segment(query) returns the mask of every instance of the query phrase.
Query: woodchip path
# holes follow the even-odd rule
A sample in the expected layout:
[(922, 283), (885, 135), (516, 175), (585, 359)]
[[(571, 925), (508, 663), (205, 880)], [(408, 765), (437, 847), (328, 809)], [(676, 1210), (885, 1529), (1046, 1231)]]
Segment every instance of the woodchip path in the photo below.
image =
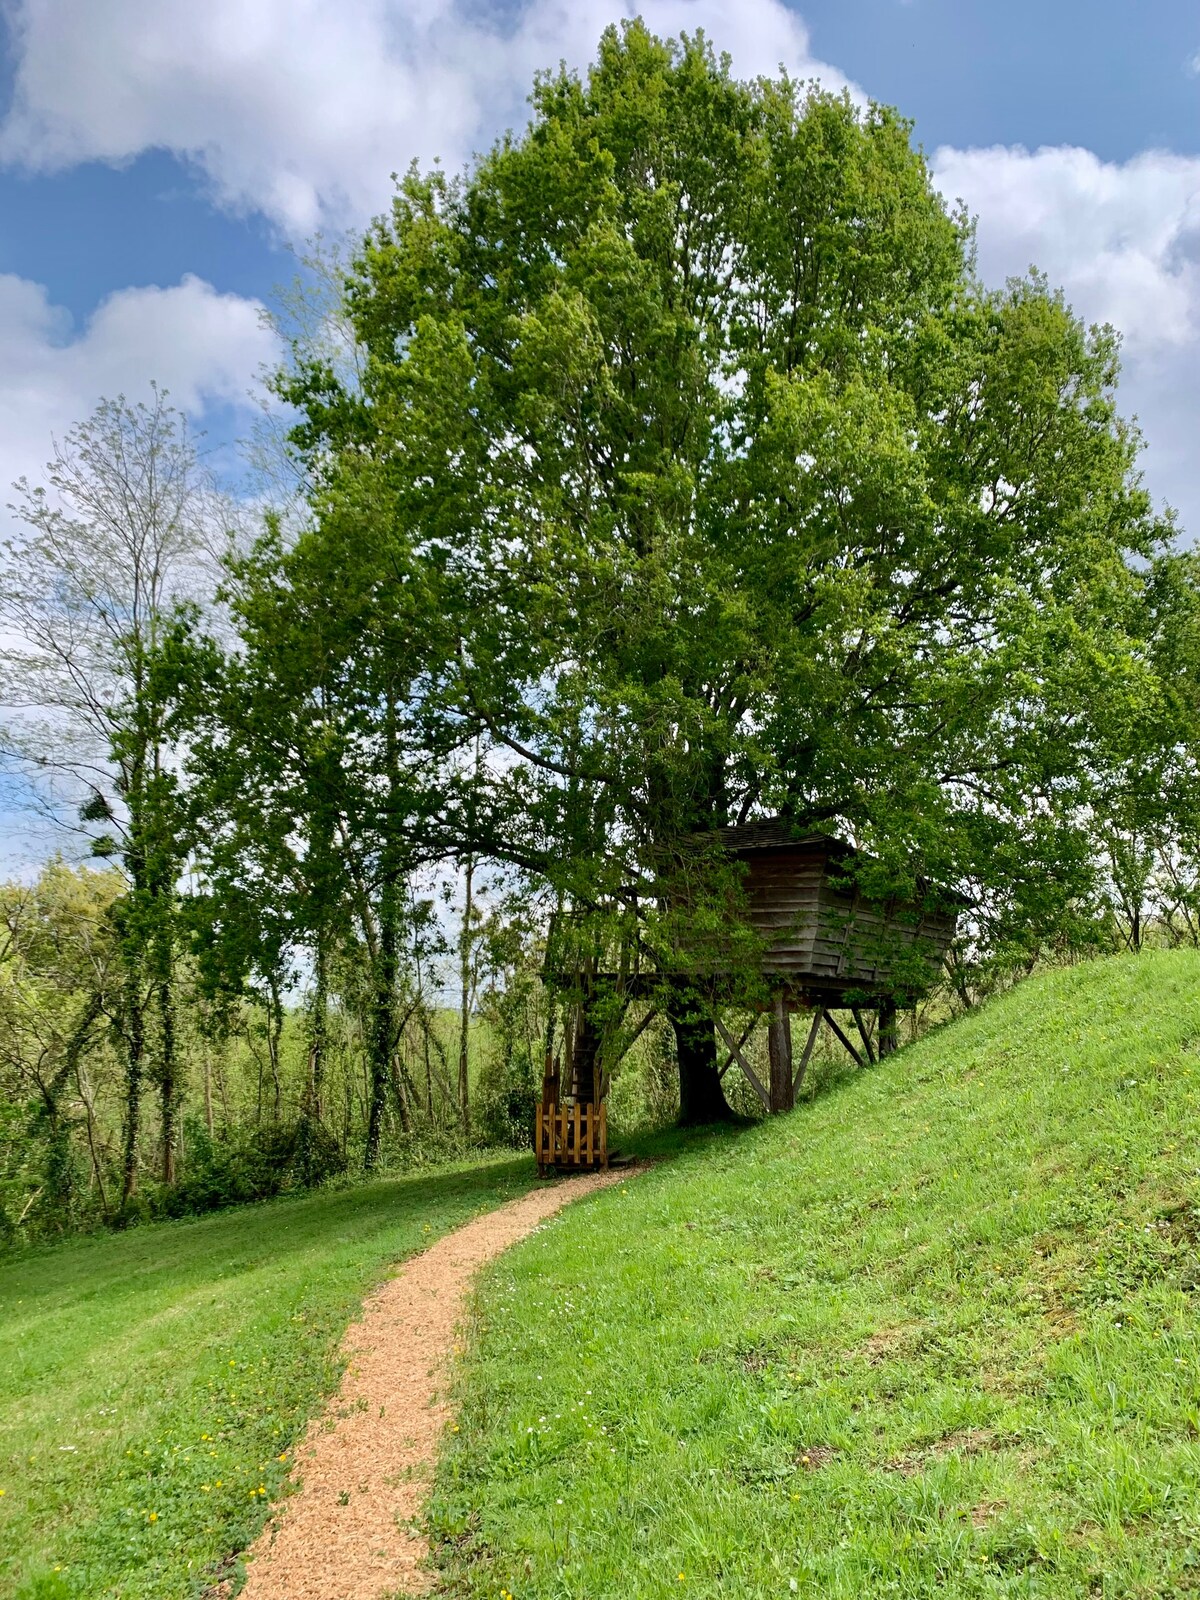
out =
[(314, 1420), (296, 1454), (293, 1477), (298, 1489), (282, 1503), (248, 1554), (248, 1576), (240, 1600), (372, 1600), (430, 1592), (427, 1543), (407, 1527), (425, 1500), (429, 1472), (449, 1410), (445, 1394), (451, 1351), (476, 1271), (569, 1202), (628, 1174), (604, 1173), (577, 1177), (534, 1190), (462, 1226), (404, 1264), (397, 1275), (364, 1303), (362, 1320), (350, 1327), (341, 1346), (348, 1362), (341, 1386), (324, 1415)]

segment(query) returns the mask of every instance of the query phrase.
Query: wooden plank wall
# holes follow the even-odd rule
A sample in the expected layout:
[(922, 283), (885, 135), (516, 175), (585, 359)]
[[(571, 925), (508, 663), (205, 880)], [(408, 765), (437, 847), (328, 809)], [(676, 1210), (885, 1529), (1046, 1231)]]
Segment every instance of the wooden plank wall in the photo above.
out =
[(751, 926), (770, 943), (762, 961), (767, 971), (814, 975), (822, 978), (869, 982), (886, 979), (890, 951), (919, 942), (926, 947), (931, 966), (939, 963), (954, 931), (955, 915), (901, 904), (885, 909), (836, 888), (829, 882), (827, 855), (819, 847), (801, 846), (795, 850), (777, 849), (748, 854), (745, 884)]
[(745, 886), (751, 925), (771, 945), (763, 963), (772, 970), (811, 971), (825, 864), (824, 853), (809, 849), (791, 851), (769, 851), (748, 856)]

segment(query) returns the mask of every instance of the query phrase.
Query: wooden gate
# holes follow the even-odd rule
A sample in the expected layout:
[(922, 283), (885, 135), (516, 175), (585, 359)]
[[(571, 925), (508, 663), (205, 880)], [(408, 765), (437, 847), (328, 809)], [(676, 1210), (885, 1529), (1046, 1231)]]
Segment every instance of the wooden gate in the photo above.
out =
[(535, 1146), (539, 1176), (545, 1176), (547, 1169), (596, 1168), (607, 1169), (606, 1106), (589, 1102), (564, 1105), (554, 1101), (537, 1106)]

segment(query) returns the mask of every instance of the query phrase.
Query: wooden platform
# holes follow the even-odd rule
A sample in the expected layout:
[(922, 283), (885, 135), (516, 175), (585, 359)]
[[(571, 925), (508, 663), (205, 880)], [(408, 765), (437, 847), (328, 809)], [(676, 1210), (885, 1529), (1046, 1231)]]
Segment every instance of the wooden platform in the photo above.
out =
[(535, 1149), (539, 1176), (545, 1176), (548, 1170), (608, 1169), (606, 1104), (577, 1103), (571, 1104), (538, 1104), (535, 1133)]

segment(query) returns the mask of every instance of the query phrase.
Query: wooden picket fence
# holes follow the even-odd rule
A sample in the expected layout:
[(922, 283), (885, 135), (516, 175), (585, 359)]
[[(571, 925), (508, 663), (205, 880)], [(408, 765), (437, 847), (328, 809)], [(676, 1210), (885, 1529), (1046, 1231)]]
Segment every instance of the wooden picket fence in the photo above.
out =
[(539, 1175), (544, 1175), (548, 1168), (608, 1168), (608, 1158), (605, 1102), (599, 1104), (577, 1103), (572, 1105), (540, 1104), (537, 1108), (536, 1137), (535, 1142)]

